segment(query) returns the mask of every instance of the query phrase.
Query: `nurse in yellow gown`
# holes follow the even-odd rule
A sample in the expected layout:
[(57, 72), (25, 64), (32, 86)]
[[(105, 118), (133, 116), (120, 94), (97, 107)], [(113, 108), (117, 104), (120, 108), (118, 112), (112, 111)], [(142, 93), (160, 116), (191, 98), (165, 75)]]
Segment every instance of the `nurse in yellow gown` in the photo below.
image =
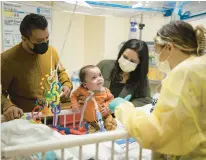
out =
[(174, 21), (164, 26), (159, 30), (155, 39), (155, 47), (157, 54), (157, 58), (158, 66), (160, 70), (167, 73), (167, 76), (162, 83), (162, 87), (158, 101), (153, 112), (149, 115), (147, 115), (142, 112), (136, 110), (132, 103), (125, 101), (118, 104), (114, 100), (109, 107), (115, 111), (116, 118), (124, 124), (126, 129), (132, 137), (135, 137), (142, 147), (166, 155), (167, 160), (206, 160), (206, 56), (204, 52), (206, 42), (205, 37), (205, 31), (203, 27), (198, 26), (194, 29), (190, 24), (182, 21)]

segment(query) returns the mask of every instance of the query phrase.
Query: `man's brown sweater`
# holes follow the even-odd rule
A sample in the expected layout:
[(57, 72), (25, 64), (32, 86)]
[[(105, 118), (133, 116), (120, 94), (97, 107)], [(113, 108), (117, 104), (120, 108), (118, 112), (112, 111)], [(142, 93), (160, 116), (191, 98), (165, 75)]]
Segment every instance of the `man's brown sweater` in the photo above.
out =
[[(20, 108), (25, 112), (31, 112), (35, 105), (35, 101), (39, 98), (43, 98), (43, 91), (40, 84), (42, 79), (46, 74), (50, 74), (51, 66), (51, 52), (52, 54), (52, 69), (54, 70), (59, 62), (59, 58), (57, 53), (55, 49), (50, 46), (47, 52), (43, 55), (37, 54), (33, 54), (28, 52), (22, 47), (22, 43), (21, 43), (6, 51), (1, 54), (1, 81), (2, 87), (1, 104), (4, 111), (10, 107), (10, 106), (14, 105)], [(71, 90), (72, 86), (72, 83), (64, 69), (61, 66), (58, 72), (58, 76), (59, 80), (63, 85), (68, 86)], [(45, 80), (43, 85), (48, 85)], [(7, 97), (9, 94), (9, 100)]]

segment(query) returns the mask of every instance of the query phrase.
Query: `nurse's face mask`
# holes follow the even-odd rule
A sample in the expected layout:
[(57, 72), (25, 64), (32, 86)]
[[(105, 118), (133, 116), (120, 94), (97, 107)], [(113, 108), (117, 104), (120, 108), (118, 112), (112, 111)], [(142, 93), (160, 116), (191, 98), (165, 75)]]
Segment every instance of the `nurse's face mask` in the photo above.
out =
[(168, 61), (169, 58), (171, 57), (172, 53), (163, 61), (161, 63), (160, 58), (160, 57), (164, 50), (165, 50), (166, 46), (160, 51), (160, 52), (155, 54), (155, 58), (157, 65), (158, 69), (162, 72), (168, 74), (171, 70), (170, 65)]

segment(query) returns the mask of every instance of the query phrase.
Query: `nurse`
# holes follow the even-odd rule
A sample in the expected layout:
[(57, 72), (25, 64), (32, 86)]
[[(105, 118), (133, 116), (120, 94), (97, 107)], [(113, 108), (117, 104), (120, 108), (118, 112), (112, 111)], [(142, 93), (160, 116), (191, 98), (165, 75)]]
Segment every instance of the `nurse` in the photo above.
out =
[(115, 111), (116, 118), (120, 120), (132, 137), (135, 137), (142, 147), (150, 149), (153, 151), (166, 155), (162, 158), (166, 158), (170, 160), (201, 160), (206, 159), (206, 56), (204, 53), (206, 41), (205, 34), (205, 30), (202, 26), (198, 26), (194, 29), (190, 24), (182, 21), (174, 21), (165, 25), (157, 32), (157, 36), (155, 38), (155, 45), (156, 53), (159, 69), (168, 74), (163, 83), (159, 99), (153, 112), (149, 115), (144, 114), (143, 112), (137, 111), (131, 103), (120, 98), (114, 99), (110, 104), (110, 109)]

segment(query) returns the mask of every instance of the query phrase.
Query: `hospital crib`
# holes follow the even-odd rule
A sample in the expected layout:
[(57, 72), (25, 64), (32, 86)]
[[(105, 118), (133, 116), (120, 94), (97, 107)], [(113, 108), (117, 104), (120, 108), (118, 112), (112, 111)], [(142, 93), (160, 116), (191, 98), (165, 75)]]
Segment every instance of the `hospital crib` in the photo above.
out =
[[(129, 154), (129, 144), (128, 140), (129, 136), (127, 131), (110, 131), (106, 132), (98, 133), (84, 135), (76, 136), (76, 138), (75, 139), (65, 140), (64, 139), (60, 140), (55, 140), (44, 142), (38, 142), (34, 144), (21, 145), (11, 146), (5, 147), (1, 149), (1, 157), (4, 157), (5, 160), (15, 160), (17, 156), (28, 156), (37, 153), (41, 153), (42, 155), (42, 159), (44, 160), (45, 158), (45, 153), (49, 151), (57, 150), (61, 150), (61, 159), (64, 160), (64, 154), (65, 148), (79, 147), (79, 160), (83, 160), (82, 151), (82, 147), (85, 145), (91, 144), (95, 144), (96, 148), (95, 155), (95, 159), (98, 159), (99, 151), (99, 143), (104, 142), (111, 141), (111, 159), (114, 160), (114, 149), (115, 145), (114, 144), (116, 139), (127, 139), (126, 145), (125, 160), (128, 160)], [(62, 110), (60, 114), (57, 116), (63, 116), (64, 118), (64, 128), (66, 125), (66, 115), (73, 115), (73, 127), (75, 127), (75, 114), (72, 113), (71, 109), (67, 109), (69, 110)], [(142, 149), (140, 148), (139, 152), (137, 149), (137, 159), (140, 160), (142, 159)], [(4, 118), (5, 117), (1, 116), (2, 123), (4, 122)], [(41, 116), (44, 118), (44, 122), (46, 125), (46, 117)]]

